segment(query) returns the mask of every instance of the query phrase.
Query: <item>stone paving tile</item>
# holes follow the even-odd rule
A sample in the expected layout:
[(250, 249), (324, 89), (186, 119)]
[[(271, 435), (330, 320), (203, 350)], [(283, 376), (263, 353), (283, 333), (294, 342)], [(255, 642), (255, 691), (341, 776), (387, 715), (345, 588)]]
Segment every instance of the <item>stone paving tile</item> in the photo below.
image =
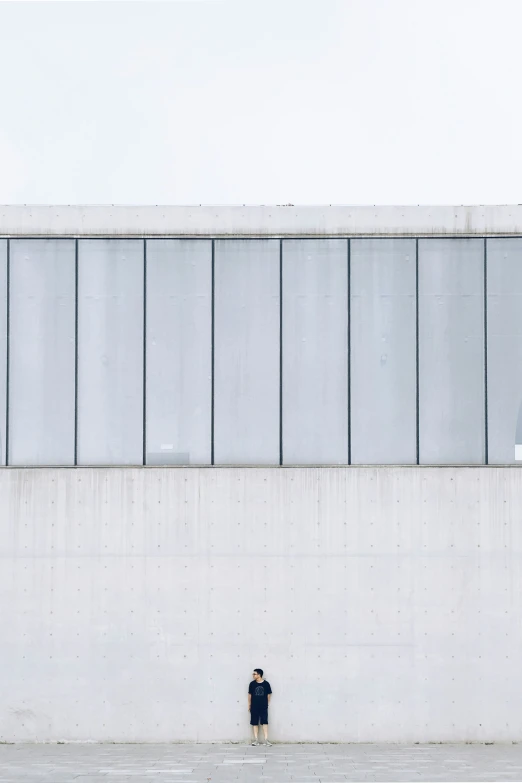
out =
[(269, 748), (263, 746), (206, 744), (196, 745), (72, 745), (0, 745), (0, 783), (137, 783), (259, 783), (341, 783), (353, 781), (449, 781), (522, 781), (522, 745), (305, 745), (277, 744)]

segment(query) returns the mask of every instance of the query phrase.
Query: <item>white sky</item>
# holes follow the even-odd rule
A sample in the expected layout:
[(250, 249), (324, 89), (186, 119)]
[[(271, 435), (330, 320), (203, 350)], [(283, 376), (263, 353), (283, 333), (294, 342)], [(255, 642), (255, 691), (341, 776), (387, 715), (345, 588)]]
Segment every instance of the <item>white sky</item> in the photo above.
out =
[(273, 204), (457, 204), (522, 202), (522, 0), (274, 0), (231, 2), (216, 0), (186, 0), (182, 2), (0, 2), (0, 203)]

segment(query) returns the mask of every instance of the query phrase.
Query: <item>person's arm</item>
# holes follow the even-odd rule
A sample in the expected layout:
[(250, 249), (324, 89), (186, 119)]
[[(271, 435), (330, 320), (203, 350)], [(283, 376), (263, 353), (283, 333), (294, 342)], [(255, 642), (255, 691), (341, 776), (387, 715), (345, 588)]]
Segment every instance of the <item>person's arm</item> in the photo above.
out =
[(267, 695), (268, 705), (270, 705), (271, 697), (271, 693)]
[(250, 712), (251, 708), (251, 694), (249, 691), (248, 696), (248, 709)]

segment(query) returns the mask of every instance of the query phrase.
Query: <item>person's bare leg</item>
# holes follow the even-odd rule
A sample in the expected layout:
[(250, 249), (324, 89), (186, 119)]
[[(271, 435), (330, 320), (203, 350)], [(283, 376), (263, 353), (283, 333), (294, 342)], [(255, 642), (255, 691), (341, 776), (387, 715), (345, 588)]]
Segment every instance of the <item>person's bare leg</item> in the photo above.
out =
[(258, 739), (258, 725), (253, 725), (255, 726), (252, 726), (254, 734), (254, 741), (257, 741)]
[(268, 741), (268, 724), (262, 724), (262, 727), (264, 735), (265, 742)]

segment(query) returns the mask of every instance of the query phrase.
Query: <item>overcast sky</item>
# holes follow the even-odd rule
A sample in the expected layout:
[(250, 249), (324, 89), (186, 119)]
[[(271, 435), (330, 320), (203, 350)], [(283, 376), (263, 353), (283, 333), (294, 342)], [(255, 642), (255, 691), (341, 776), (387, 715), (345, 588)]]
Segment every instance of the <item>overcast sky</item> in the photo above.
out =
[(522, 1), (518, 0), (275, 0), (228, 2), (224, 0), (186, 0), (182, 2), (0, 2), (0, 203), (245, 204), (457, 204), (522, 202)]

